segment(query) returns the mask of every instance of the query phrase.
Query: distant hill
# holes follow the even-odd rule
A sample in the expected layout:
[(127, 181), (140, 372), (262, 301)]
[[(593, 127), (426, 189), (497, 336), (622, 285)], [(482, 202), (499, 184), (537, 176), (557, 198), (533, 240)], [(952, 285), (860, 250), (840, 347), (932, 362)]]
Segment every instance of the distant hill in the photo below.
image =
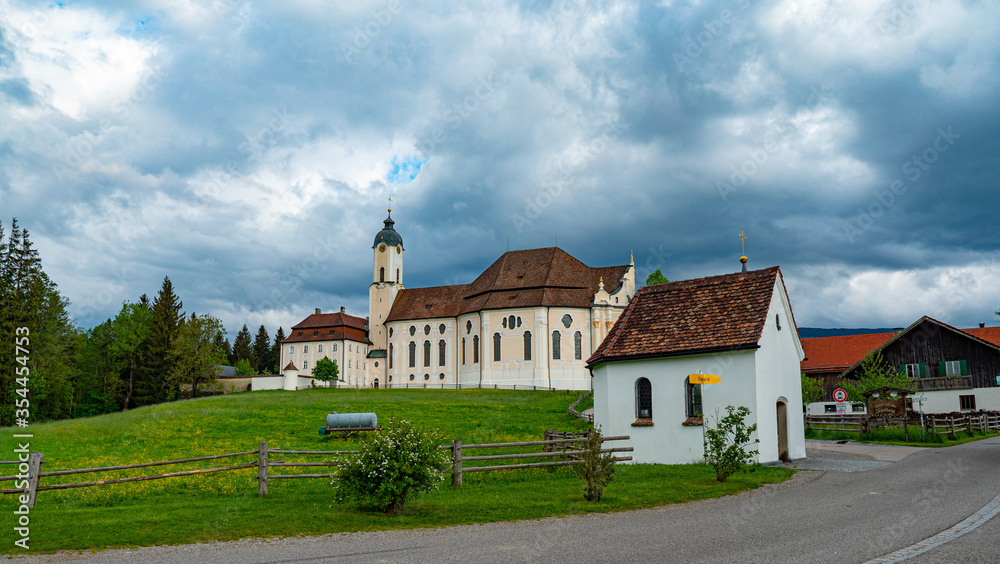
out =
[(799, 327), (798, 330), (800, 338), (808, 338), (865, 334), (884, 333), (889, 333), (894, 331), (890, 328), (811, 328)]

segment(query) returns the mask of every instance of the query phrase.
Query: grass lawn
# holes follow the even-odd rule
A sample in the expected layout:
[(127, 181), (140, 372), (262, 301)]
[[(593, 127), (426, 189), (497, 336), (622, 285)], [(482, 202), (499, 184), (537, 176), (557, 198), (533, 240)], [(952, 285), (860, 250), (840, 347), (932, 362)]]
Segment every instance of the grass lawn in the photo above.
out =
[[(632, 509), (720, 496), (787, 479), (793, 471), (765, 466), (718, 484), (710, 467), (699, 465), (682, 466), (622, 465), (601, 503), (584, 502), (580, 484), (569, 468), (494, 471), (464, 474), (464, 488), (454, 488), (446, 481), (438, 491), (407, 504), (401, 514), (384, 516), (334, 504), (329, 479), (271, 480), (268, 497), (257, 498), (256, 468), (186, 477), (39, 493), (38, 505), (31, 513), (31, 551), (103, 548), (279, 536), (437, 526)], [(264, 440), (273, 448), (300, 450), (333, 450), (357, 447), (357, 439), (344, 440), (317, 435), (328, 412), (374, 411), (382, 424), (390, 418), (406, 418), (420, 426), (437, 429), (444, 438), (461, 438), (464, 443), (540, 440), (545, 429), (578, 430), (586, 425), (567, 415), (566, 408), (578, 396), (564, 392), (469, 390), (319, 390), (295, 392), (263, 392), (238, 394), (153, 406), (118, 414), (31, 426), (31, 450), (45, 453), (43, 471), (128, 464), (253, 450)], [(43, 478), (41, 484), (70, 483), (237, 464), (255, 460), (256, 456), (107, 473)], [(12, 544), (17, 537), (10, 526), (3, 528), (0, 553), (24, 552)], [(14, 495), (0, 496), (0, 510), (13, 520)], [(315, 458), (271, 454), (272, 460), (319, 461)], [(271, 469), (281, 473), (323, 472), (323, 468)], [(5, 438), (15, 430), (4, 429)]]
[(918, 425), (909, 429), (909, 441), (904, 440), (904, 433), (902, 428), (877, 429), (870, 433), (859, 433), (831, 431), (807, 430), (805, 434), (805, 439), (832, 440), (850, 440), (858, 442), (903, 446), (928, 447), (942, 447), (953, 446), (1000, 435), (1000, 433), (994, 432), (985, 433), (978, 431), (961, 431), (956, 433), (956, 438), (952, 439), (950, 434), (925, 434), (924, 440), (921, 441), (920, 429)]

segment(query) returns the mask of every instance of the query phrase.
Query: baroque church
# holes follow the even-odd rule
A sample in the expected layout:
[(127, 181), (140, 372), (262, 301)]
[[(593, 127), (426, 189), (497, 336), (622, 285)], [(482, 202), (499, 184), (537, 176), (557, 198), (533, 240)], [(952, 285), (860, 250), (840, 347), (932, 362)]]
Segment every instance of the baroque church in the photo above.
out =
[(340, 386), (355, 387), (502, 388), (591, 389), (591, 377), (585, 363), (602, 342), (636, 292), (634, 261), (620, 266), (589, 267), (557, 247), (507, 251), (470, 284), (407, 289), (404, 285), (403, 238), (395, 229), (390, 209), (382, 229), (374, 236), (372, 282), (369, 288), (369, 316), (364, 318), (348, 315), (342, 307), (340, 313), (323, 313), (320, 309), (293, 327), (281, 350), (281, 365), (285, 367), (285, 389), (294, 389), (311, 386), (311, 371), (318, 359), (326, 357), (338, 363)]

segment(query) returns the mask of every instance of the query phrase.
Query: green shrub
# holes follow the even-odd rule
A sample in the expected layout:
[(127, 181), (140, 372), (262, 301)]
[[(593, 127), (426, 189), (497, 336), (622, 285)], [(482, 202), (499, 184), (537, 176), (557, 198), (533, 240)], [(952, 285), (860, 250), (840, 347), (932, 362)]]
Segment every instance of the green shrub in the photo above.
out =
[(336, 487), (335, 499), (339, 503), (353, 503), (359, 507), (387, 513), (398, 512), (406, 501), (419, 495), (436, 489), (450, 466), (447, 452), (437, 448), (442, 441), (432, 433), (419, 430), (408, 421), (389, 421), (382, 431), (374, 433), (361, 443), (358, 454), (349, 456), (341, 466), (338, 478), (333, 482)]
[(716, 428), (709, 428), (706, 424), (705, 433), (705, 454), (706, 462), (714, 467), (717, 481), (722, 483), (730, 476), (736, 472), (744, 469), (753, 462), (759, 451), (745, 449), (749, 444), (760, 442), (756, 439), (750, 439), (757, 428), (756, 424), (747, 426), (744, 419), (750, 414), (750, 410), (744, 406), (735, 407), (731, 405), (726, 407), (726, 415), (720, 419), (718, 411), (716, 409)]
[(614, 456), (612, 452), (601, 453), (603, 436), (598, 425), (589, 435), (581, 450), (583, 450), (579, 463), (570, 465), (576, 475), (584, 484), (584, 498), (588, 501), (600, 501), (605, 487), (612, 482), (616, 469)]

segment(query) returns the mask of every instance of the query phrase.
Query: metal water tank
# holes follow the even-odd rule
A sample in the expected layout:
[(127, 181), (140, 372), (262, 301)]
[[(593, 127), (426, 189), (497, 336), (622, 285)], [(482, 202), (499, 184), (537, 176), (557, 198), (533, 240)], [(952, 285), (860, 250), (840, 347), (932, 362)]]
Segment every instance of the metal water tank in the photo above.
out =
[(348, 429), (357, 428), (373, 428), (377, 427), (377, 415), (374, 413), (333, 413), (326, 416), (326, 423), (328, 428)]

